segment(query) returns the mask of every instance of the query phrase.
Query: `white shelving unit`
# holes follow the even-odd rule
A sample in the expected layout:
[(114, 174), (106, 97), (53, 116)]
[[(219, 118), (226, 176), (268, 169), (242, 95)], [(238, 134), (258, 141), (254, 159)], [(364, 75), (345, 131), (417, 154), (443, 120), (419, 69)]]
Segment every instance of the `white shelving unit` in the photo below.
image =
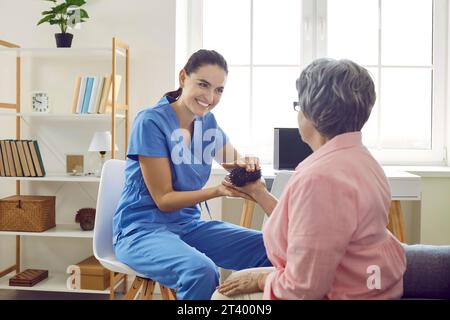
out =
[[(112, 119), (110, 114), (71, 114), (39, 113), (33, 112), (35, 113), (18, 113), (2, 110), (0, 110), (0, 116), (8, 116), (24, 118), (44, 118), (50, 120), (74, 120), (79, 121), (94, 120), (98, 120), (103, 121)], [(115, 114), (116, 119), (125, 119), (125, 114)]]
[(2, 177), (1, 180), (4, 181), (25, 181), (46, 182), (99, 182), (101, 178), (94, 176), (74, 176), (64, 175), (56, 173), (49, 173), (44, 177)]
[[(61, 126), (62, 130), (67, 132), (56, 138), (50, 134), (46, 136), (51, 142), (58, 138), (66, 147), (82, 138), (86, 138), (85, 127), (98, 130), (108, 127), (112, 134), (112, 146), (117, 144), (116, 126), (120, 124), (124, 126), (123, 150), (127, 150), (128, 130), (129, 74), (129, 49), (128, 45), (113, 37), (112, 48), (22, 48), (14, 44), (0, 40), (0, 56), (4, 55), (14, 57), (16, 65), (16, 103), (0, 103), (0, 118), (15, 120), (16, 127), (15, 134), (5, 138), (20, 140), (22, 135), (27, 139), (36, 139), (31, 135), (36, 134), (33, 127), (36, 121), (43, 124), (40, 128), (46, 130), (52, 126)], [(57, 102), (51, 112), (47, 113), (24, 112), (21, 108), (21, 97), (26, 90), (30, 90), (26, 85), (22, 86), (22, 77), (24, 61), (29, 58), (42, 58), (48, 63), (74, 60), (78, 62), (87, 60), (95, 65), (100, 61), (110, 63), (106, 70), (113, 75), (117, 74), (116, 67), (117, 57), (123, 57), (125, 65), (123, 105), (113, 99), (111, 111), (105, 114), (71, 114), (68, 107), (71, 101), (58, 108)], [(43, 232), (0, 231), (0, 236), (11, 236), (16, 238), (15, 264), (5, 269), (0, 271), (0, 289), (64, 292), (108, 294), (114, 299), (114, 290), (78, 290), (67, 288), (66, 282), (69, 276), (64, 270), (50, 271), (48, 278), (31, 287), (9, 286), (9, 279), (24, 268), (22, 247), (25, 239), (34, 238), (33, 242), (43, 241), (47, 238), (52, 239), (58, 238), (57, 243), (87, 239), (90, 244), (89, 250), (92, 255), (92, 245), (93, 231), (83, 231), (77, 223), (58, 223), (58, 216), (65, 215), (71, 215), (73, 210), (67, 213), (65, 201), (75, 201), (76, 194), (69, 194), (58, 206), (58, 195), (56, 214), (57, 226)], [(67, 185), (72, 186), (75, 182), (79, 187), (80, 195), (87, 195), (86, 188), (97, 189), (100, 178), (92, 175), (72, 176), (62, 172), (52, 172), (54, 168), (46, 166), (44, 161), (44, 166), (48, 173), (43, 177), (0, 177), (0, 183), (15, 183), (17, 196), (26, 186), (30, 190), (37, 190), (32, 186), (43, 186), (47, 195), (50, 188), (45, 189), (49, 185), (54, 187), (56, 193)], [(80, 68), (77, 72), (88, 74), (92, 72), (86, 64), (80, 63)], [(29, 132), (25, 135), (20, 126), (25, 123), (30, 128)], [(69, 132), (74, 127), (79, 129), (83, 136)], [(46, 89), (47, 82), (39, 81), (39, 89)], [(117, 86), (114, 75), (112, 81), (113, 96)], [(112, 148), (111, 158), (116, 158), (116, 149)], [(121, 282), (111, 284), (115, 289)], [(60, 87), (52, 88), (59, 93)], [(83, 260), (86, 256), (81, 256), (78, 261)], [(27, 265), (32, 265), (32, 261), (28, 261)], [(67, 100), (68, 91), (63, 101)], [(52, 152), (60, 151), (49, 148)], [(48, 262), (50, 270), (52, 262)], [(82, 65), (88, 70), (82, 70)], [(46, 257), (40, 257), (42, 262)], [(62, 261), (57, 261), (60, 266)]]
[(42, 232), (31, 232), (9, 231), (0, 231), (0, 235), (17, 235), (31, 237), (52, 237), (75, 238), (93, 238), (93, 231), (87, 231), (81, 230), (79, 224), (57, 224), (56, 227), (50, 229)]
[(110, 294), (110, 290), (97, 290), (75, 289), (71, 289), (67, 288), (66, 283), (68, 275), (64, 273), (49, 273), (48, 278), (38, 283), (32, 287), (9, 286), (9, 278), (15, 274), (12, 273), (0, 279), (0, 289), (24, 290), (33, 291), (63, 292), (78, 293), (83, 293), (106, 294)]

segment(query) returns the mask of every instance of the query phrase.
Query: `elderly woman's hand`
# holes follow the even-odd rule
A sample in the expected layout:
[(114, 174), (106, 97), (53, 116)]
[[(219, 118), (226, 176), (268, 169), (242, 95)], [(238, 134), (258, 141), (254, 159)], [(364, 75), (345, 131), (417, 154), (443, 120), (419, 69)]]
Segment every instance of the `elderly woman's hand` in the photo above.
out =
[(231, 182), (229, 178), (229, 176), (226, 176), (222, 183), (225, 187), (234, 189), (240, 192), (244, 193), (248, 195), (252, 198), (256, 200), (257, 200), (257, 194), (266, 191), (266, 184), (264, 178), (261, 177), (261, 178), (254, 182), (249, 183), (244, 186), (240, 187), (234, 186)]
[(238, 190), (238, 189), (231, 187), (227, 186), (222, 183), (216, 187), (218, 191), (219, 196), (234, 197), (238, 197), (253, 201), (255, 201), (251, 196), (244, 192)]
[(253, 293), (258, 292), (262, 292), (264, 288), (264, 284), (267, 273), (265, 272), (249, 272), (243, 274), (239, 276), (234, 277), (231, 279), (226, 281), (217, 288), (218, 292), (224, 295), (228, 296), (232, 296), (240, 294)]

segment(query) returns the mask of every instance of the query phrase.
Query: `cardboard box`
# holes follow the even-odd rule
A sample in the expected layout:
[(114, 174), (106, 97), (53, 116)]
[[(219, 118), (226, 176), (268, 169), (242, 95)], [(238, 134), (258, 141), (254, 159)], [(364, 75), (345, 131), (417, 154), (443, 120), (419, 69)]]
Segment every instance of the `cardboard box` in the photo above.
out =
[(102, 266), (96, 258), (92, 256), (76, 264), (80, 267), (81, 278), (80, 283), (81, 289), (98, 290), (105, 290), (109, 287), (110, 283), (110, 271)]

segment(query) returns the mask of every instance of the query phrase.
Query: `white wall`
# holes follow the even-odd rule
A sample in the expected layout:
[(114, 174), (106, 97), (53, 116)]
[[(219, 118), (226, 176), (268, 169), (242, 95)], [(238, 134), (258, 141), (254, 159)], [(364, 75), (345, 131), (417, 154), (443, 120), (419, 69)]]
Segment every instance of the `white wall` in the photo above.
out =
[(422, 178), (422, 195), (420, 221), (420, 242), (425, 244), (446, 245), (450, 244), (450, 177), (433, 178), (431, 177)]
[[(87, 22), (81, 24), (81, 29), (71, 31), (74, 35), (72, 48), (101, 47), (111, 47), (113, 35), (130, 45), (130, 127), (136, 113), (144, 107), (152, 105), (166, 92), (173, 89), (175, 71), (175, 0), (131, 0), (127, 1), (115, 0), (89, 0), (85, 7), (90, 16)], [(56, 26), (45, 25), (35, 26), (41, 17), (40, 13), (48, 9), (51, 3), (40, 0), (28, 0), (12, 1), (0, 0), (0, 39), (18, 44), (22, 47), (56, 48), (54, 33), (59, 32)], [(23, 264), (28, 265), (32, 260), (35, 268), (49, 263), (40, 257), (50, 258), (55, 256), (54, 262), (62, 265), (51, 265), (60, 271), (65, 267), (60, 262), (61, 251), (65, 259), (71, 261), (77, 257), (82, 257), (91, 251), (89, 241), (68, 239), (63, 240), (39, 238), (39, 241), (24, 237), (22, 254)], [(58, 192), (57, 201), (77, 207), (94, 205), (96, 195), (95, 184), (83, 186), (84, 190), (72, 184), (68, 184), (58, 191), (61, 186), (56, 183), (51, 183), (38, 187), (22, 188), (31, 192)], [(14, 66), (11, 60), (0, 62), (0, 102), (14, 102)], [(0, 237), (0, 270), (14, 263), (14, 237)], [(11, 118), (0, 118), (0, 139), (12, 138), (16, 132)], [(0, 198), (15, 193), (15, 183), (0, 182)], [(29, 102), (29, 93), (22, 91), (22, 103), (24, 108)], [(70, 196), (78, 192), (82, 200), (78, 205)], [(73, 218), (73, 212), (64, 212), (62, 220)], [(71, 76), (66, 85), (71, 90), (74, 80)], [(26, 69), (22, 79), (26, 81)], [(53, 171), (50, 165), (47, 171)]]
[[(165, 92), (173, 88), (174, 80), (175, 36), (175, 0), (131, 0), (127, 1), (115, 0), (89, 0), (85, 7), (91, 18), (81, 25), (80, 30), (73, 30), (74, 37), (73, 48), (94, 47), (111, 47), (111, 37), (115, 36), (130, 44), (131, 65), (130, 76), (130, 105), (132, 116), (143, 106), (150, 105)], [(50, 2), (39, 0), (28, 0), (12, 1), (0, 0), (0, 39), (16, 43), (24, 47), (55, 47), (54, 33), (59, 32), (57, 26), (44, 25), (36, 26), (37, 21), (41, 18), (40, 12), (48, 9)]]

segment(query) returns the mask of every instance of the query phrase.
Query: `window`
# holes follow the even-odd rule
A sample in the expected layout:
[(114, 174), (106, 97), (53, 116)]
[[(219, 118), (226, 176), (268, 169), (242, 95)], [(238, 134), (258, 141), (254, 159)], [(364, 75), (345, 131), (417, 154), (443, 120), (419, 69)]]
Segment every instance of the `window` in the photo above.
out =
[(292, 101), (296, 100), (297, 94), (294, 84), (304, 66), (317, 57), (348, 58), (366, 67), (371, 73), (376, 85), (377, 101), (369, 120), (363, 129), (364, 142), (383, 164), (410, 164), (415, 163), (442, 164), (444, 157), (445, 91), (446, 67), (447, 5), (444, 0), (229, 0), (191, 0), (186, 7), (188, 12), (188, 29), (185, 59), (191, 53), (200, 48), (214, 49), (223, 54), (229, 65), (229, 77), (222, 100), (214, 112), (220, 124), (241, 152), (257, 154), (264, 163), (271, 163), (273, 156), (273, 127), (297, 127), (296, 113), (292, 112)]

